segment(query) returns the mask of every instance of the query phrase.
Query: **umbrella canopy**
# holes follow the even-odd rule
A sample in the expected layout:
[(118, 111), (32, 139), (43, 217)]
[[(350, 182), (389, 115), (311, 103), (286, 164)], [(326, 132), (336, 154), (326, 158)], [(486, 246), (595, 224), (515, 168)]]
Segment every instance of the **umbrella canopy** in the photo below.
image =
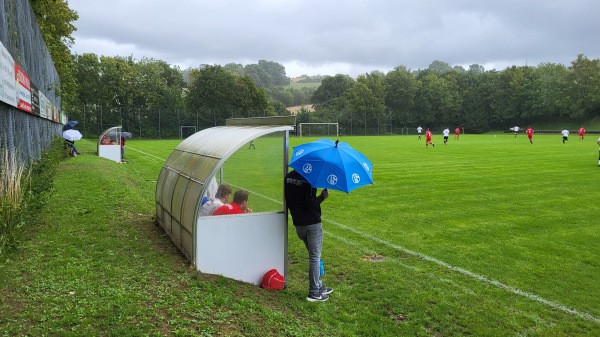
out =
[(73, 129), (74, 126), (78, 124), (78, 122), (73, 120), (74, 121), (69, 121), (68, 123), (63, 126), (63, 131), (67, 131), (68, 130)]
[(127, 139), (131, 139), (132, 138), (132, 134), (129, 132), (121, 132), (121, 138)]
[(127, 139), (125, 140), (130, 139), (132, 138), (132, 134), (129, 132), (110, 132), (109, 135), (111, 141), (117, 141), (118, 138)]
[(323, 139), (300, 145), (293, 148), (293, 153), (289, 165), (297, 171), (310, 182), (313, 187), (333, 189), (339, 190), (347, 193), (359, 187), (373, 183), (372, 178), (372, 163), (362, 154), (351, 147), (348, 143)]
[(64, 138), (70, 141), (74, 141), (79, 140), (82, 138), (82, 134), (79, 131), (72, 129), (68, 130), (63, 132), (63, 138)]

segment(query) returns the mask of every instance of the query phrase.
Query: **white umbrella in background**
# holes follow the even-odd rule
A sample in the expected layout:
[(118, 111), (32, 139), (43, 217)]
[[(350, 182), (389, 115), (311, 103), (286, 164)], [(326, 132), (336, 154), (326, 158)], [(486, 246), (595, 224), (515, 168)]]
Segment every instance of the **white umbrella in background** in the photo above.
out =
[(63, 138), (64, 138), (70, 141), (74, 141), (79, 140), (82, 138), (82, 134), (77, 130), (71, 129), (68, 130), (63, 132)]

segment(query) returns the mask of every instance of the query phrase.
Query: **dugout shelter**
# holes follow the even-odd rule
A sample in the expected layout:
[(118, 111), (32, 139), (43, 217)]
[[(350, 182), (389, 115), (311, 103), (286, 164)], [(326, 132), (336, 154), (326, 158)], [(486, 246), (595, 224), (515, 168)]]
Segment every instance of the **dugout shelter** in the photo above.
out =
[(103, 132), (99, 137), (97, 143), (97, 150), (98, 156), (121, 163), (121, 155), (120, 136), (122, 133), (122, 126), (116, 126), (108, 129)]
[[(295, 124), (295, 116), (228, 119), (226, 125), (201, 130), (182, 141), (167, 158), (158, 177), (156, 191), (156, 221), (188, 260), (201, 272), (218, 275), (258, 285), (267, 271), (274, 268), (287, 277), (287, 255), (288, 221), (284, 198), (283, 181), (287, 171), (289, 140), (289, 132)], [(275, 192), (275, 196), (266, 197), (276, 207), (274, 211), (262, 211), (246, 214), (214, 216), (199, 216), (199, 210), (211, 180), (218, 176), (218, 182), (229, 183), (234, 191), (240, 188), (250, 190), (250, 206), (261, 195), (243, 185), (257, 180), (247, 181), (239, 180), (232, 184), (224, 171), (225, 164), (237, 151), (255, 154), (248, 146), (261, 137), (270, 137), (269, 141), (277, 146), (277, 156), (274, 170), (254, 170), (253, 174), (264, 174), (268, 171), (271, 176), (264, 178), (281, 184), (281, 190)]]

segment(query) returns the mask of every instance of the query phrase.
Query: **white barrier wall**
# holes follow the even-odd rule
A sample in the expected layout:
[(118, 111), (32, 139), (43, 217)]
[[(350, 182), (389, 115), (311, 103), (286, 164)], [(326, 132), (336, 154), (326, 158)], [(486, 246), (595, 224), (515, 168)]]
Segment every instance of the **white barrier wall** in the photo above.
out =
[(203, 273), (222, 275), (226, 277), (254, 284), (259, 285), (264, 274), (269, 270), (275, 268), (283, 275), (285, 271), (285, 260), (287, 256), (286, 246), (287, 240), (286, 215), (284, 211), (276, 213), (261, 213), (200, 217), (197, 223), (196, 236), (197, 243), (196, 248), (196, 268)]

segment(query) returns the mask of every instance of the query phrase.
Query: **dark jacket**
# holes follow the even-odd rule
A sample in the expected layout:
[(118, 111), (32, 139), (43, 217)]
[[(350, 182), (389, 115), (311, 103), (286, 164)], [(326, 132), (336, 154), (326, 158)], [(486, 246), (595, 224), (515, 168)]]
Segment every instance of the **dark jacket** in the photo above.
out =
[(296, 171), (293, 170), (287, 174), (285, 180), (285, 198), (287, 207), (291, 214), (294, 226), (306, 226), (321, 223), (321, 210), (320, 205), (324, 198), (322, 195), (316, 197), (316, 188), (313, 188), (309, 182)]

